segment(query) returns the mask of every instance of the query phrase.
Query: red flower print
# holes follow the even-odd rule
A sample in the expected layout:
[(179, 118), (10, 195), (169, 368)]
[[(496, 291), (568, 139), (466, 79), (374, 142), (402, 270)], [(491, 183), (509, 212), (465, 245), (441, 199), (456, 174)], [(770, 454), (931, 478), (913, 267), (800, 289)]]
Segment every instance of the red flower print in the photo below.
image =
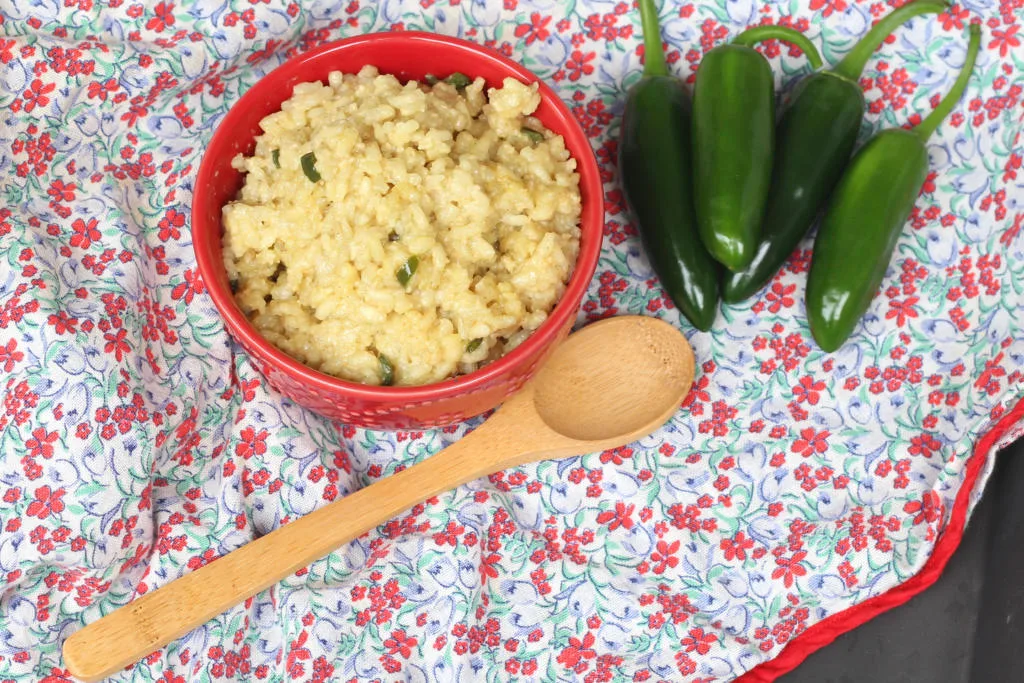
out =
[(812, 428), (804, 428), (800, 434), (800, 438), (795, 441), (791, 448), (792, 452), (798, 453), (805, 457), (809, 457), (815, 453), (824, 453), (828, 447), (827, 439), (831, 435), (827, 429), (819, 433)]
[(588, 668), (587, 660), (592, 659), (596, 657), (596, 653), (592, 648), (596, 639), (591, 632), (587, 632), (582, 640), (572, 637), (569, 638), (569, 645), (565, 647), (555, 660), (568, 669), (574, 669), (579, 673)]
[(433, 538), (436, 544), (440, 546), (446, 545), (457, 546), (457, 537), (465, 532), (465, 528), (455, 522), (448, 522), (445, 531), (434, 535)]
[(907, 502), (904, 506), (904, 512), (915, 516), (912, 522), (916, 525), (926, 522), (930, 523), (935, 521), (941, 516), (943, 507), (940, 497), (935, 491), (927, 491), (922, 497), (921, 502), (913, 501)]
[(97, 81), (90, 82), (88, 86), (87, 95), (91, 100), (97, 98), (102, 101), (106, 101), (109, 94), (117, 90), (118, 84), (116, 79), (110, 78), (103, 82)]
[(615, 511), (604, 511), (598, 514), (597, 518), (597, 522), (601, 524), (609, 523), (608, 528), (611, 532), (621, 526), (627, 529), (632, 528), (633, 522), (631, 515), (635, 508), (634, 504), (627, 505), (621, 501), (617, 501), (615, 507)]
[(24, 354), (17, 350), (17, 341), (12, 338), (6, 344), (0, 347), (0, 365), (7, 374), (13, 370), (15, 363), (19, 362), (24, 359)]
[(793, 306), (795, 302), (792, 296), (797, 286), (794, 283), (784, 287), (781, 282), (775, 282), (765, 297), (770, 303), (768, 307), (771, 313), (778, 313), (783, 307), (787, 308)]
[(711, 397), (706, 390), (709, 384), (709, 380), (706, 374), (702, 374), (698, 380), (693, 384), (690, 390), (682, 402), (681, 407), (685, 408), (689, 408), (696, 402), (709, 402)]
[(525, 36), (525, 44), (529, 45), (536, 41), (544, 41), (549, 37), (550, 32), (547, 28), (553, 18), (550, 16), (542, 16), (537, 12), (533, 12), (530, 17), (530, 23), (521, 24), (516, 27), (514, 34), (517, 38), (521, 38)]
[(843, 0), (812, 0), (810, 4), (810, 9), (815, 11), (823, 9), (822, 16), (827, 17), (831, 15), (834, 11), (843, 12), (847, 7), (847, 3)]
[(776, 558), (776, 564), (779, 565), (773, 572), (771, 576), (774, 579), (783, 578), (785, 587), (789, 588), (793, 585), (794, 577), (806, 575), (806, 569), (798, 563), (807, 555), (806, 551), (801, 550), (794, 553), (791, 558), (779, 557)]
[(64, 311), (60, 311), (56, 314), (52, 314), (48, 316), (47, 323), (54, 326), (56, 334), (64, 334), (68, 332), (77, 332), (76, 328), (79, 323), (78, 319), (71, 317)]
[(692, 674), (696, 671), (696, 662), (686, 654), (681, 652), (677, 652), (675, 658), (678, 669), (683, 676), (688, 676)]
[(138, 105), (132, 105), (126, 113), (122, 114), (119, 120), (126, 121), (129, 127), (135, 127), (139, 119), (148, 115), (149, 111), (147, 107), (140, 104)]
[[(67, 677), (66, 672), (54, 666), (51, 670), (50, 674), (40, 679), (40, 683), (72, 683), (71, 679)], [(45, 614), (45, 609), (40, 611)], [(41, 621), (45, 621), (45, 619), (40, 619)]]
[(175, 25), (175, 18), (173, 14), (174, 4), (167, 2), (159, 2), (154, 9), (155, 16), (146, 22), (146, 29), (161, 32), (166, 28)]
[(663, 540), (659, 540), (656, 547), (656, 551), (651, 555), (651, 560), (657, 564), (653, 571), (657, 574), (662, 574), (669, 567), (675, 568), (679, 562), (679, 558), (674, 555), (680, 548), (680, 541), (676, 540), (670, 544)]
[(183, 300), (187, 304), (191, 303), (195, 294), (203, 292), (205, 288), (201, 278), (198, 274), (191, 269), (186, 269), (183, 276), (184, 282), (180, 283), (174, 287), (171, 293), (172, 298), (176, 300)]
[(581, 50), (574, 50), (571, 55), (570, 59), (565, 66), (569, 73), (569, 79), (572, 81), (578, 81), (582, 75), (588, 75), (594, 72), (594, 66), (588, 62), (595, 58), (596, 53), (592, 51), (584, 54)]
[(87, 249), (92, 243), (99, 240), (101, 236), (97, 227), (98, 223), (97, 219), (93, 218), (86, 223), (83, 219), (76, 219), (72, 224), (73, 235), (71, 237), (70, 242), (71, 246)]
[(58, 439), (58, 432), (47, 433), (46, 429), (39, 427), (32, 432), (32, 438), (24, 443), (29, 448), (29, 452), (32, 457), (42, 457), (46, 459), (52, 458), (54, 451), (52, 444)]
[(54, 90), (56, 86), (54, 83), (45, 84), (38, 78), (33, 80), (28, 89), (23, 92), (23, 96), (25, 100), (24, 110), (27, 114), (37, 107), (45, 107), (50, 101), (46, 95)]
[(35, 498), (29, 505), (26, 511), (27, 516), (34, 516), (40, 519), (44, 519), (51, 514), (58, 514), (64, 510), (65, 506), (62, 500), (65, 493), (64, 488), (59, 488), (55, 491), (51, 491), (50, 486), (43, 486), (36, 489), (34, 493)]
[(599, 459), (601, 463), (606, 464), (610, 462), (616, 465), (622, 465), (625, 459), (633, 457), (633, 449), (623, 446), (602, 452)]
[(249, 426), (242, 430), (240, 435), (242, 442), (236, 445), (235, 453), (243, 458), (248, 460), (254, 455), (262, 455), (267, 451), (266, 438), (269, 436), (267, 430), (262, 430), (257, 433), (253, 427)]
[(294, 679), (298, 679), (304, 676), (305, 671), (301, 661), (311, 659), (311, 654), (308, 648), (303, 647), (308, 639), (308, 634), (304, 629), (295, 641), (290, 643), (286, 663), (289, 675)]
[(1000, 243), (1008, 247), (1017, 237), (1020, 233), (1023, 226), (1024, 228), (1024, 213), (1015, 214), (1014, 222), (1000, 237)]
[(389, 654), (393, 655), (398, 654), (404, 659), (408, 659), (412, 653), (412, 649), (418, 644), (418, 638), (407, 636), (404, 630), (394, 630), (390, 638), (386, 639), (383, 643)]
[(915, 318), (919, 315), (913, 306), (918, 302), (919, 298), (915, 296), (909, 296), (906, 300), (902, 301), (894, 299), (889, 302), (890, 309), (886, 314), (886, 319), (896, 318), (897, 326), (903, 327), (907, 318)]
[(104, 347), (104, 351), (115, 355), (116, 360), (120, 361), (131, 351), (131, 347), (126, 340), (127, 332), (124, 328), (117, 330), (115, 334), (107, 333), (104, 334), (104, 338), (107, 342)]
[(75, 191), (77, 187), (75, 183), (65, 184), (61, 179), (56, 179), (51, 184), (48, 190), (48, 194), (56, 201), (62, 201), (69, 202), (75, 200)]
[(482, 558), (479, 570), (481, 575), (481, 583), (485, 583), (487, 578), (498, 578), (498, 570), (496, 566), (502, 559), (500, 555), (496, 553), (492, 553)]
[(974, 386), (979, 389), (983, 389), (992, 383), (998, 384), (994, 379), (1005, 376), (1006, 372), (1000, 364), (1003, 359), (1004, 355), (1001, 351), (997, 356), (985, 362), (985, 367), (979, 378), (975, 381)]
[(926, 434), (922, 434), (911, 438), (910, 455), (920, 455), (926, 458), (930, 458), (934, 452), (941, 448), (941, 443), (936, 439), (930, 435)]
[[(283, 42), (269, 39), (262, 49), (251, 52), (246, 60), (248, 63), (253, 64), (270, 58), (276, 53), (277, 49)], [(184, 112), (186, 105), (182, 102), (175, 106), (174, 112), (181, 118), (178, 107), (180, 106)], [(213, 92), (216, 86), (215, 83), (219, 83), (219, 79), (214, 79), (211, 83), (211, 94), (218, 94)], [(190, 123), (184, 124), (190, 128), (192, 119), (186, 116)]]
[(995, 48), (999, 48), (1000, 57), (1006, 57), (1011, 48), (1019, 47), (1021, 44), (1020, 38), (1015, 35), (1021, 26), (1013, 24), (1004, 31), (996, 30), (992, 30), (991, 34), (993, 38), (989, 45), (989, 49)]
[(953, 29), (959, 30), (963, 30), (965, 20), (968, 20), (970, 15), (968, 10), (960, 7), (955, 3), (945, 12), (940, 14), (938, 18), (941, 23), (944, 30), (949, 31)]
[(16, 46), (15, 40), (4, 40), (0, 39), (0, 63), (7, 64), (12, 60), (14, 56), (11, 49)]
[(792, 388), (794, 397), (798, 403), (805, 401), (811, 405), (815, 405), (818, 403), (821, 391), (825, 390), (826, 386), (825, 381), (814, 381), (809, 375), (802, 378), (797, 385)]
[(217, 557), (215, 549), (209, 548), (200, 555), (191, 557), (186, 565), (194, 571), (214, 561)]
[(745, 560), (747, 556), (746, 551), (752, 548), (754, 544), (753, 540), (746, 537), (743, 531), (739, 531), (733, 539), (724, 538), (720, 543), (720, 547), (726, 560), (730, 561), (734, 559)]
[(183, 227), (185, 222), (185, 214), (179, 212), (172, 208), (168, 210), (164, 217), (158, 223), (159, 230), (158, 235), (158, 239), (163, 242), (173, 239), (179, 239), (181, 235), (179, 228)]
[(705, 633), (702, 628), (694, 628), (689, 631), (688, 636), (679, 642), (685, 648), (686, 652), (691, 652), (696, 651), (699, 655), (704, 655), (709, 652), (711, 647), (718, 639), (716, 635), (712, 633)]

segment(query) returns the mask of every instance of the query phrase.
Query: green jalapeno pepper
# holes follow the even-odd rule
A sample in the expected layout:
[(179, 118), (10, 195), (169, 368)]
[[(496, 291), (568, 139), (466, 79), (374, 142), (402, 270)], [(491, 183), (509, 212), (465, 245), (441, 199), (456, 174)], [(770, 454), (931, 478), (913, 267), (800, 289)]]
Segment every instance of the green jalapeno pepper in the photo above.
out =
[(780, 26), (757, 26), (741, 33), (730, 43), (715, 47), (704, 56), (696, 74), (693, 99), (693, 119), (694, 198), (697, 220), (702, 240), (712, 256), (730, 270), (738, 270), (747, 266), (753, 257), (759, 241), (762, 219), (770, 187), (774, 147), (775, 109), (774, 77), (767, 60), (751, 46), (766, 39), (779, 39), (795, 44), (803, 50), (814, 69), (821, 67), (821, 58), (813, 44), (802, 34), (794, 29)]
[(875, 135), (856, 153), (833, 193), (815, 241), (806, 294), (806, 306), (811, 332), (820, 347), (828, 352), (838, 349), (850, 335), (872, 300), (887, 270), (897, 241), (928, 173), (927, 141), (961, 98), (971, 76), (980, 45), (981, 32), (980, 25), (972, 24), (966, 58), (960, 73), (950, 91), (924, 121), (912, 129), (887, 129)]
[(715, 320), (719, 299), (719, 267), (706, 250), (699, 236), (693, 211), (689, 100), (681, 80), (669, 74), (662, 50), (659, 24), (652, 0), (639, 0), (645, 50), (645, 64), (642, 77), (628, 92), (621, 127), (619, 150), (619, 170), (624, 195), (653, 269), (666, 292), (683, 315), (698, 329), (707, 331)]
[(733, 304), (753, 295), (771, 279), (807, 233), (839, 179), (853, 151), (864, 116), (865, 100), (859, 81), (867, 61), (889, 34), (913, 17), (944, 12), (949, 6), (944, 0), (915, 0), (890, 13), (871, 28), (833, 69), (817, 72), (804, 78), (796, 85), (780, 118), (776, 133), (771, 188), (763, 218), (761, 239), (748, 266), (726, 274), (722, 286), (722, 299)]

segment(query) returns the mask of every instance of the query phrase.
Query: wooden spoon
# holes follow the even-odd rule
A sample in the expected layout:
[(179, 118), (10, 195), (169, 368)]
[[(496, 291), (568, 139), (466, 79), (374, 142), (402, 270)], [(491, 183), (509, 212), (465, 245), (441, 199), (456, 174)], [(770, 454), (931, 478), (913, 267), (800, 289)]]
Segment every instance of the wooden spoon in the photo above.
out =
[(481, 427), (432, 457), (302, 517), (118, 609), (71, 635), (63, 645), (64, 663), (75, 677), (90, 682), (112, 675), (250, 597), (426, 499), (494, 472), (536, 461), (595, 452), (626, 444), (659, 428), (675, 413), (695, 377), (693, 351), (679, 330), (660, 320), (638, 316), (620, 316), (594, 323), (569, 336), (554, 352), (532, 381), (503, 404)]

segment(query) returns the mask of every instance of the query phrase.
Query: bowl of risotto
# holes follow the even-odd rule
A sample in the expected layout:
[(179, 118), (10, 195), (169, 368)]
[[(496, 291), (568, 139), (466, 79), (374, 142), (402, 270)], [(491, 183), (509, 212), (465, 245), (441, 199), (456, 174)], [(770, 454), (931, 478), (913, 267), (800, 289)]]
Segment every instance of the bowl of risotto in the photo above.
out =
[(302, 406), (351, 425), (380, 429), (428, 428), (454, 423), (493, 409), (528, 380), (571, 328), (595, 270), (601, 246), (604, 214), (600, 174), (588, 139), (558, 95), (525, 68), (490, 49), (465, 40), (421, 32), (387, 32), (340, 40), (293, 58), (263, 77), (239, 99), (220, 123), (203, 156), (195, 184), (191, 231), (199, 273), (227, 329), (272, 387)]

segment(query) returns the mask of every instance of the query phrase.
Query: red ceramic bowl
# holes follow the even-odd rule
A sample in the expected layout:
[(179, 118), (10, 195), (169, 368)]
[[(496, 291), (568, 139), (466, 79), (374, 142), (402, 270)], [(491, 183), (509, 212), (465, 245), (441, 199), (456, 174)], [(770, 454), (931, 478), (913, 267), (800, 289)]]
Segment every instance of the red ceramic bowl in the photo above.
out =
[(566, 291), (543, 325), (511, 353), (472, 373), (438, 383), (412, 387), (378, 387), (344, 381), (309, 368), (263, 339), (234, 302), (221, 255), (221, 208), (236, 196), (244, 177), (230, 165), (236, 153), (252, 154), (261, 119), (280, 108), (298, 82), (318, 80), (326, 83), (329, 71), (355, 72), (368, 63), (403, 80), (423, 78), (427, 73), (446, 74), (456, 71), (484, 78), (489, 86), (499, 86), (506, 76), (528, 83), (540, 80), (534, 74), (494, 51), (464, 40), (422, 32), (394, 32), (365, 35), (328, 44), (287, 61), (251, 87), (223, 118), (203, 156), (196, 181), (192, 217), (192, 238), (200, 275), (230, 334), (241, 344), (273, 387), (299, 404), (328, 417), (358, 426), (377, 429), (417, 429), (451, 424), (488, 411), (520, 388), (570, 330), (597, 265), (603, 234), (603, 200), (598, 168), (588, 139), (564, 103), (543, 81), (538, 88), (543, 101), (535, 114), (548, 129), (562, 135), (581, 175), (581, 249)]

